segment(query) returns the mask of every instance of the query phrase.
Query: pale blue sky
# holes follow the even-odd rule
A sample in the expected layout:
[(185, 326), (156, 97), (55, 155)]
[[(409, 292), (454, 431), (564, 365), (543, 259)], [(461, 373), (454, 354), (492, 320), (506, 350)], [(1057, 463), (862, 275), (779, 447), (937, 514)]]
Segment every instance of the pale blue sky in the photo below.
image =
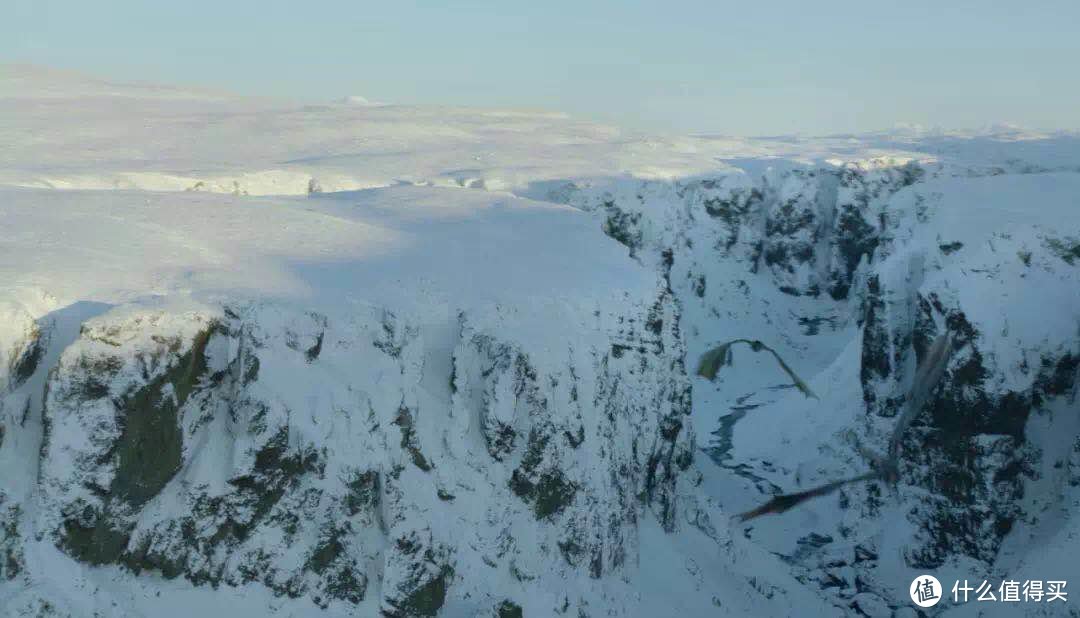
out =
[(368, 2), (356, 0), (172, 0), (0, 0), (0, 59), (69, 68), (115, 78), (202, 85), (244, 93), (328, 99), (354, 94), (388, 102), (545, 108), (656, 131), (705, 132), (751, 135), (799, 132), (811, 134), (874, 130), (905, 123), (961, 128), (1008, 121), (1034, 128), (1080, 128), (1080, 0), (1010, 2), (986, 1), (687, 1), (639, 2), (538, 0), (529, 2)]

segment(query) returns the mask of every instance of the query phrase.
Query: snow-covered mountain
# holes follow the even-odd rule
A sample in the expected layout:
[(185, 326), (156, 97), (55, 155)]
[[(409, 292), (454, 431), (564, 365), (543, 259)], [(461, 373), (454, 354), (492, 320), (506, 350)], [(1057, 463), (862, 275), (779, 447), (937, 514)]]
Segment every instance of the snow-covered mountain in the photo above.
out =
[[(945, 581), (1080, 580), (1080, 489), (1080, 136), (1001, 130), (983, 134), (914, 131), (814, 139), (646, 136), (549, 113), (281, 102), (145, 85), (115, 84), (37, 68), (5, 67), (0, 74), (0, 306), (0, 614), (13, 616), (324, 615), (452, 616), (917, 615), (907, 593), (913, 576), (928, 572)], [(916, 371), (936, 336), (953, 333), (946, 374), (901, 440), (897, 481), (854, 484), (793, 510), (740, 523), (735, 516), (771, 498), (870, 471), (874, 453), (885, 453)], [(1076, 614), (1076, 603), (954, 604), (949, 597), (923, 615)], [(714, 381), (695, 374), (698, 359), (710, 348), (736, 340)]]

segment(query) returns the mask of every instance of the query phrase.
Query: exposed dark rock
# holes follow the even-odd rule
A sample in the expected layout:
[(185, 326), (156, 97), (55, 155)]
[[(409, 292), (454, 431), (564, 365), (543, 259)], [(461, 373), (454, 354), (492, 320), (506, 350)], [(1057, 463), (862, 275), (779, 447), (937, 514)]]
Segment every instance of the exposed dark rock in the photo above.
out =
[(508, 599), (500, 603), (496, 609), (498, 618), (523, 618), (524, 616), (521, 606)]
[[(219, 329), (216, 324), (196, 335), (190, 350), (175, 360), (163, 374), (114, 403), (122, 434), (105, 457), (115, 462), (115, 473), (109, 488), (102, 493), (107, 497), (102, 508), (75, 503), (66, 509), (61, 544), (66, 551), (78, 559), (93, 564), (117, 562), (129, 543), (131, 525), (123, 516), (156, 496), (180, 468), (183, 443), (179, 422), (178, 413), (198, 385), (199, 378), (206, 373), (205, 349), (212, 333)], [(115, 374), (119, 367), (107, 359), (92, 361), (81, 359), (90, 376)], [(108, 394), (107, 388), (83, 385), (81, 395), (84, 399), (98, 399)]]
[(411, 410), (404, 406), (400, 406), (395, 422), (399, 426), (401, 433), (401, 441), (400, 446), (408, 452), (414, 465), (421, 470), (427, 472), (432, 470), (433, 466), (420, 450), (419, 440), (415, 434), (414, 423)]
[(573, 502), (578, 486), (565, 478), (562, 471), (557, 468), (541, 470), (541, 465), (544, 461), (544, 454), (551, 438), (540, 429), (534, 428), (530, 435), (528, 448), (518, 468), (513, 472), (510, 482), (510, 488), (519, 497), (533, 506), (534, 513), (537, 519), (544, 519), (559, 513)]
[(47, 342), (40, 328), (35, 328), (29, 340), (15, 358), (11, 368), (8, 389), (12, 391), (18, 388), (36, 372), (46, 349)]
[(618, 208), (615, 202), (605, 202), (604, 207), (607, 213), (602, 225), (602, 229), (605, 234), (628, 248), (631, 258), (635, 256), (642, 243), (643, 234), (639, 226), (641, 215), (637, 213), (628, 213)]
[(346, 509), (350, 516), (355, 515), (363, 511), (372, 511), (379, 506), (381, 486), (379, 472), (372, 470), (361, 473), (357, 473), (346, 483), (348, 490), (345, 500)]
[(946, 255), (950, 255), (955, 252), (959, 250), (964, 246), (962, 242), (956, 241), (954, 242), (939, 244), (940, 251)]

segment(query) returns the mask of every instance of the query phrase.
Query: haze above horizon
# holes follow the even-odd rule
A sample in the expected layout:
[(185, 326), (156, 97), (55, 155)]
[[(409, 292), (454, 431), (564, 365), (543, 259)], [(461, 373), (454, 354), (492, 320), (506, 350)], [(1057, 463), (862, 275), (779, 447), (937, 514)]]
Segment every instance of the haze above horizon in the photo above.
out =
[(354, 96), (395, 103), (546, 109), (649, 131), (741, 135), (849, 133), (879, 130), (906, 124), (964, 129), (1005, 122), (1038, 129), (1080, 129), (1080, 80), (1073, 78), (1080, 55), (1080, 3), (1060, 1), (1019, 3), (987, 2), (827, 3), (774, 2), (767, 4), (690, 1), (676, 3), (551, 1), (541, 4), (469, 1), (448, 7), (426, 2), (379, 3), (326, 0), (297, 5), (278, 1), (151, 3), (115, 0), (103, 6), (71, 1), (13, 0), (0, 19), (0, 60), (72, 69), (111, 79), (203, 86), (245, 94), (323, 100)]

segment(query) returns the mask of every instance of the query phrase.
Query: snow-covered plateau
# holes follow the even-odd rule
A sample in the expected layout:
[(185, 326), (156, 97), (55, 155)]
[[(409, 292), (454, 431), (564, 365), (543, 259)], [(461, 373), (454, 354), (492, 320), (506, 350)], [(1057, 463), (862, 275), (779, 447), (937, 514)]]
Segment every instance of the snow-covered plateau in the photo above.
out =
[[(444, 616), (1080, 616), (1080, 597), (1054, 602), (954, 602), (952, 581), (1063, 580), (1080, 588), (1080, 137), (1000, 128), (978, 132), (910, 131), (808, 139), (649, 136), (549, 113), (366, 104), (362, 96), (320, 105), (139, 84), (112, 83), (39, 67), (0, 66), (0, 616)], [(742, 514), (774, 498), (865, 473), (880, 465), (932, 342), (950, 333), (944, 375), (899, 438), (896, 470), (779, 512), (741, 522)], [(913, 577), (926, 572), (944, 582), (946, 598), (933, 608), (918, 609), (908, 596)], [(697, 375), (698, 359), (718, 346), (724, 351), (714, 380)]]

